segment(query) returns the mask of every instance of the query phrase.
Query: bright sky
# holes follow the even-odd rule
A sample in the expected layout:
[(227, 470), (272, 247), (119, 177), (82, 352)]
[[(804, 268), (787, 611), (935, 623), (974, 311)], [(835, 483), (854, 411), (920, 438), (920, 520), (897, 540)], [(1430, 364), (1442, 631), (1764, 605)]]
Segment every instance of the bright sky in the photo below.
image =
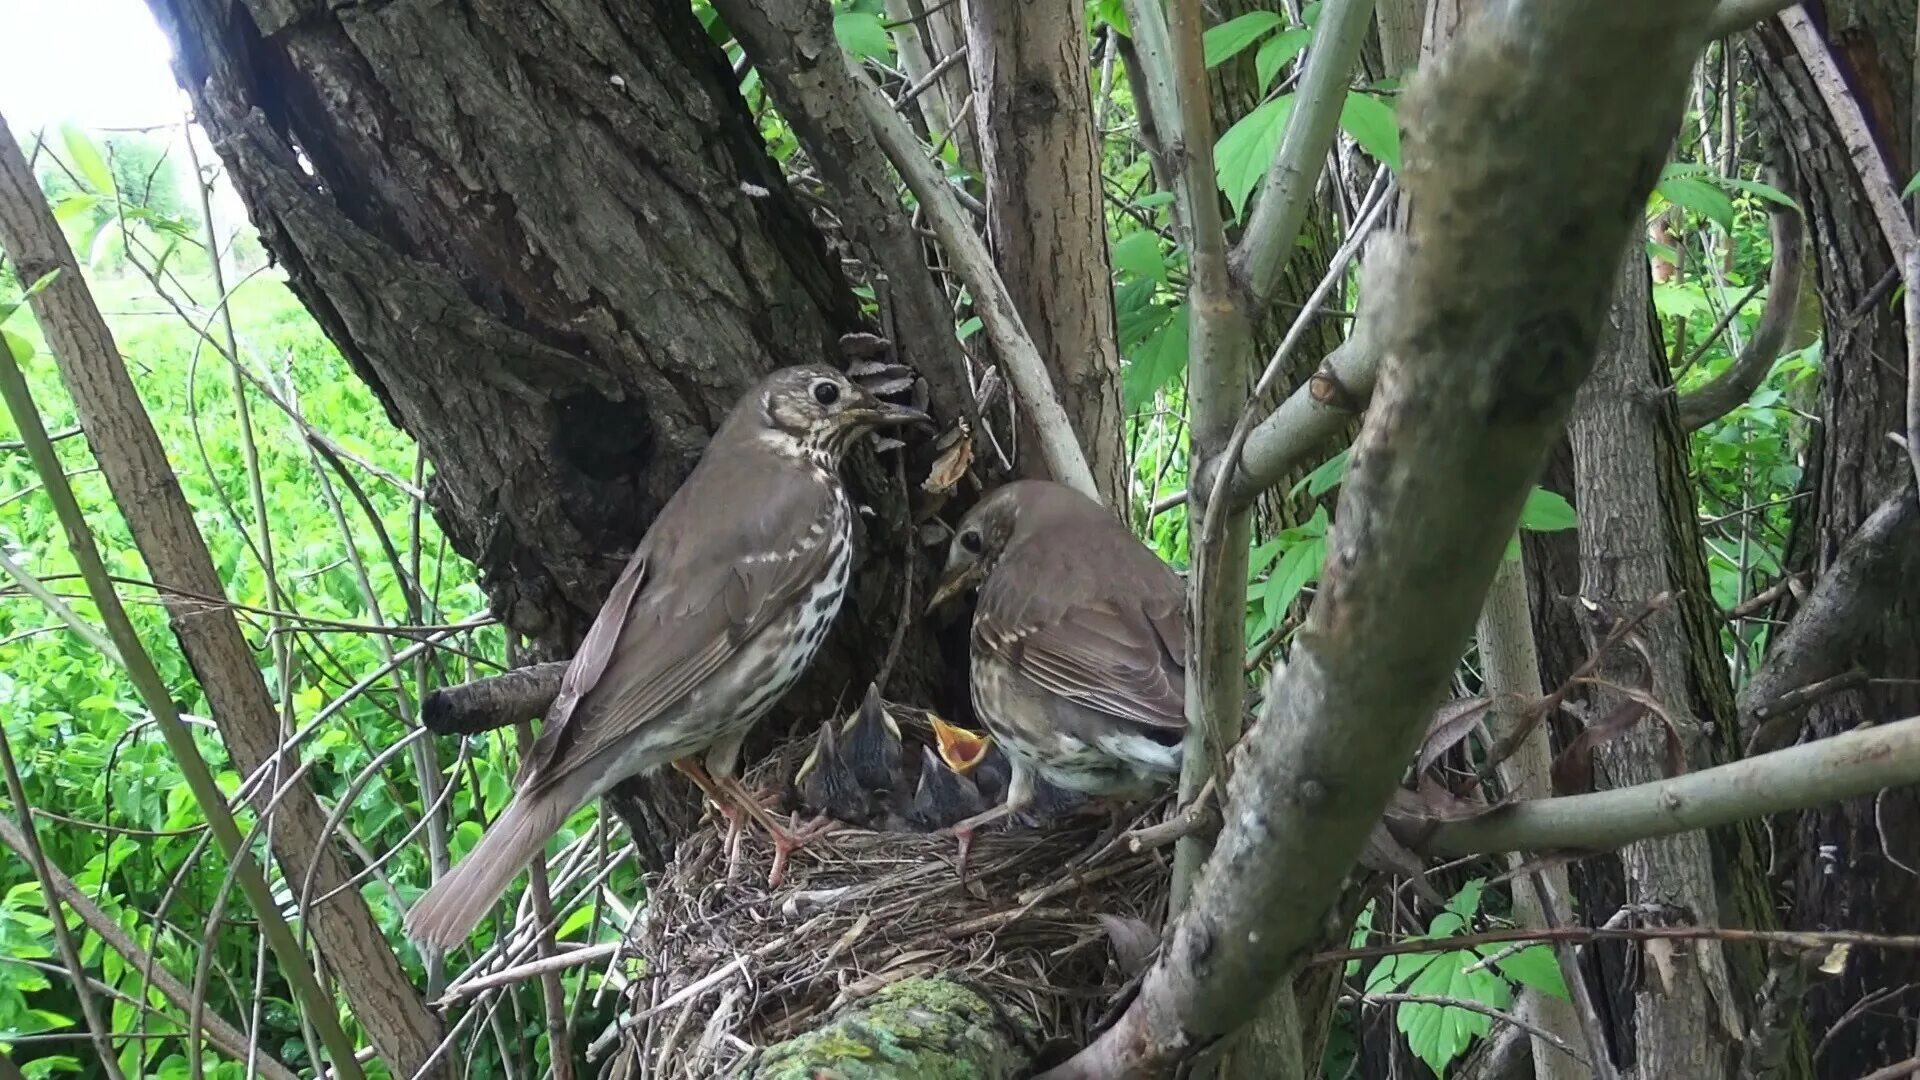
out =
[(5, 58), (0, 64), (0, 110), (17, 137), (25, 139), (36, 127), (70, 121), (88, 128), (146, 126), (179, 122), (188, 104), (172, 78), (169, 47), (143, 0), (0, 0), (0, 39), (5, 41)]

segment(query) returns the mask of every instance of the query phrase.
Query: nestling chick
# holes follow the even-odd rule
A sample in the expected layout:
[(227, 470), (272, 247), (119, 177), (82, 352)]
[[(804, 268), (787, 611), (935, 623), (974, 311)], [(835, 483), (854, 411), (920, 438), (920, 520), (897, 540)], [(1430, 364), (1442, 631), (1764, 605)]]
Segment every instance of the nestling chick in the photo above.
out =
[(870, 684), (860, 708), (844, 724), (841, 734), (841, 752), (858, 783), (869, 792), (877, 795), (890, 791), (901, 769), (903, 749), (899, 727), (881, 702), (877, 684)]
[(836, 724), (830, 721), (820, 726), (815, 747), (801, 765), (795, 777), (801, 804), (804, 809), (847, 823), (864, 825), (870, 820), (873, 807), (871, 794), (860, 782), (855, 772), (839, 748), (839, 736)]

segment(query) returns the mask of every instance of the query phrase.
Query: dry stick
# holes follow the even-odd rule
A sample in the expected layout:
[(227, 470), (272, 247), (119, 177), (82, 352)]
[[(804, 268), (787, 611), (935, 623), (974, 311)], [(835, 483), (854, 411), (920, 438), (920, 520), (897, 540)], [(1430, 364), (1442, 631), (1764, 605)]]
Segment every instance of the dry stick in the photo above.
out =
[[(295, 995), (305, 1009), (315, 1013), (321, 1039), (344, 1075), (358, 1080), (359, 1072), (353, 1061), (354, 1048), (339, 1025), (331, 997), (323, 990), (274, 902), (270, 888), (250, 852), (243, 847), (241, 835), (187, 727), (176, 710), (164, 681), (141, 642), (109, 579), (88, 525), (45, 432), (27, 384), (9, 352), (0, 348), (0, 391), (28, 448), (68, 538), (69, 547), (136, 691), (155, 717), (186, 782), (216, 838), (240, 875), (241, 883)], [(0, 154), (14, 145), (0, 122)]]
[[(552, 1080), (573, 1080), (573, 1067), (570, 1052), (571, 1043), (564, 992), (558, 970), (542, 973), (541, 979), (549, 1046)], [(527, 892), (535, 919), (543, 925), (552, 925), (556, 919), (550, 888), (548, 859), (543, 848), (530, 862)], [(514, 726), (520, 758), (524, 761), (529, 755), (534, 739), (530, 722), (523, 720)], [(551, 931), (543, 931), (535, 936), (536, 953), (543, 959), (552, 960), (558, 953), (557, 941)]]
[[(0, 770), (4, 771), (7, 791), (21, 820), (19, 848), (39, 880), (43, 904), (50, 918), (57, 945), (68, 972), (86, 1027), (98, 1053), (101, 1066), (112, 1080), (124, 1080), (109, 1037), (109, 1030), (103, 1022), (88, 984), (88, 977), (67, 925), (60, 892), (39, 841), (30, 806), (12, 753), (10, 741), (0, 728)], [(9, 347), (0, 340), (0, 352)]]
[(1583, 1055), (1562, 1037), (1519, 1016), (1475, 1000), (1433, 995), (1402, 993), (1372, 993), (1361, 995), (1344, 995), (1342, 1000), (1349, 1004), (1426, 1004), (1478, 1012), (1504, 1023), (1520, 1029), (1545, 1042), (1582, 1065), (1591, 1068), (1591, 1060)]
[(445, 1008), (471, 997), (549, 974), (587, 965), (618, 954), (625, 945), (621, 942), (610, 942), (583, 948), (575, 948), (450, 985), (441, 997), (433, 1003), (437, 1008)]
[(894, 110), (892, 102), (848, 59), (859, 93), (859, 105), (881, 147), (922, 206), (948, 253), (956, 272), (969, 287), (986, 333), (1031, 421), (1031, 429), (1050, 474), (1097, 500), (1101, 499), (1088, 464), (1049, 377), (1045, 364), (986, 248), (941, 170), (927, 157), (913, 131)]

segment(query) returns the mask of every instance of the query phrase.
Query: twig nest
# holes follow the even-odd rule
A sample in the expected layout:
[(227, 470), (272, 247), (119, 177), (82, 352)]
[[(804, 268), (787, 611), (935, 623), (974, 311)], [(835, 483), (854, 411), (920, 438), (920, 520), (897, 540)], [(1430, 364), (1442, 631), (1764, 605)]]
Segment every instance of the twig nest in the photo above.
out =
[[(1121, 968), (1114, 941), (1130, 970), (1141, 964), (1140, 935), (1155, 933), (1163, 916), (1170, 867), (1163, 851), (1133, 852), (1111, 839), (1111, 821), (1080, 816), (1036, 829), (987, 827), (975, 835), (964, 884), (957, 873), (957, 843), (951, 836), (836, 825), (794, 854), (777, 889), (766, 884), (774, 853), (766, 836), (751, 825), (733, 834), (711, 817), (684, 842), (655, 886), (629, 947), (647, 973), (631, 985), (622, 1023), (623, 1076), (710, 1077), (756, 1067), (766, 1049), (844, 1018), (878, 992), (911, 979), (931, 979), (964, 988), (1018, 1020), (1018, 1030), (1086, 1037), (1129, 984), (1132, 971)], [(749, 788), (782, 788), (814, 742), (809, 733), (786, 742), (748, 777)]]

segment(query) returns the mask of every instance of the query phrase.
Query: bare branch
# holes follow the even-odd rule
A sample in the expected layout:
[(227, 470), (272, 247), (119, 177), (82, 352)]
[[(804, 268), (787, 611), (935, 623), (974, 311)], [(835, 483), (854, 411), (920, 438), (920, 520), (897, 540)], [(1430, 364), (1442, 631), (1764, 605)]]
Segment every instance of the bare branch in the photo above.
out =
[(1767, 300), (1753, 335), (1733, 364), (1711, 381), (1679, 397), (1677, 404), (1679, 422), (1687, 433), (1698, 430), (1746, 402), (1772, 369), (1796, 317), (1804, 263), (1803, 220), (1796, 208), (1774, 204), (1770, 224), (1773, 249)]
[(1894, 786), (1920, 782), (1920, 718), (1912, 718), (1848, 733), (1663, 780), (1587, 794), (1512, 803), (1472, 819), (1438, 824), (1423, 846), (1429, 854), (1446, 857), (1494, 852), (1566, 849), (1605, 850), (1635, 842), (1833, 802)]
[(1052, 1078), (1158, 1076), (1247, 1022), (1310, 949), (1339, 883), (1329, 866), (1349, 866), (1370, 833), (1464, 644), (1523, 502), (1590, 366), (1622, 250), (1674, 136), (1709, 0), (1642, 0), (1601, 5), (1489, 5), (1418, 78), (1401, 103), (1410, 212), (1399, 247), (1377, 243), (1372, 257), (1390, 296), (1371, 328), (1386, 360), (1378, 397), (1353, 452), (1319, 594), (1255, 732), (1237, 748), (1223, 830), (1189, 905), (1128, 1011), (1091, 1046), (1047, 1075)]
[(568, 661), (554, 661), (516, 669), (502, 674), (432, 691), (423, 699), (421, 712), (422, 724), (436, 735), (475, 734), (504, 727), (520, 721), (543, 716), (558, 692)]
[(988, 336), (1030, 421), (1033, 435), (1050, 475), (1098, 500), (1101, 496), (1085, 456), (1048, 375), (1045, 364), (987, 250), (940, 168), (931, 161), (914, 133), (895, 111), (892, 102), (839, 52), (859, 90), (854, 100), (884, 152), (920, 203), (954, 263), (955, 271), (968, 285)]
[[(1591, 1068), (1590, 1059), (1580, 1053), (1566, 1039), (1520, 1016), (1474, 1000), (1440, 996), (1408, 993), (1379, 993), (1360, 996), (1350, 996), (1344, 1000), (1366, 1004), (1425, 1004), (1462, 1009), (1481, 1013), (1503, 1023), (1516, 1027), (1528, 1033), (1545, 1046), (1559, 1051), (1584, 1067)], [(1542, 1046), (1536, 1046), (1535, 1053), (1542, 1053)]]
[(1230, 257), (1235, 282), (1251, 296), (1255, 308), (1264, 305), (1278, 285), (1335, 138), (1350, 79), (1372, 21), (1374, 0), (1328, 0), (1322, 10), (1286, 125), (1283, 140), (1264, 179), (1243, 236)]
[(1371, 298), (1374, 294), (1363, 288), (1360, 297), (1361, 312), (1351, 337), (1324, 359), (1320, 370), (1299, 387), (1250, 433), (1230, 490), (1237, 504), (1250, 504), (1258, 495), (1306, 462), (1309, 455), (1325, 447), (1366, 404), (1374, 388), (1381, 357), (1366, 336), (1369, 305), (1390, 302), (1390, 297)]

